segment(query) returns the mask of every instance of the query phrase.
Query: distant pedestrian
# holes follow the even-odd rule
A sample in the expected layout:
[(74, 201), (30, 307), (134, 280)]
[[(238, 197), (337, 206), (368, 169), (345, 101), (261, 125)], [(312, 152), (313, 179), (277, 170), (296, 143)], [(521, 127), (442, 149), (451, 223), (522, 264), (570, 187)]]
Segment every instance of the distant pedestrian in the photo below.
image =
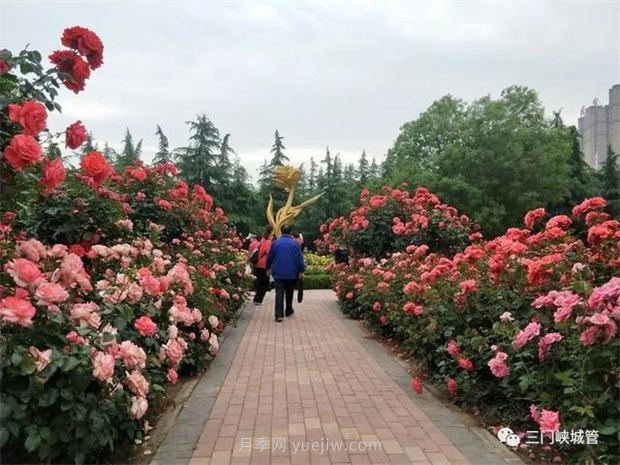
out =
[(267, 261), (272, 244), (272, 232), (273, 230), (271, 226), (267, 226), (261, 239), (257, 249), (254, 266), (254, 274), (256, 277), (255, 288), (256, 292), (253, 300), (255, 305), (259, 305), (262, 304), (264, 297), (269, 288), (269, 278), (267, 274)]
[(270, 272), (274, 280), (276, 292), (275, 299), (275, 322), (281, 322), (284, 316), (290, 316), (294, 314), (294, 310), (292, 306), (293, 300), (293, 294), (298, 282), (298, 279), (303, 278), (303, 274), (305, 267), (302, 253), (298, 244), (291, 235), (291, 227), (285, 224), (282, 228), (282, 235), (275, 240), (272, 245), (267, 260), (267, 268)]

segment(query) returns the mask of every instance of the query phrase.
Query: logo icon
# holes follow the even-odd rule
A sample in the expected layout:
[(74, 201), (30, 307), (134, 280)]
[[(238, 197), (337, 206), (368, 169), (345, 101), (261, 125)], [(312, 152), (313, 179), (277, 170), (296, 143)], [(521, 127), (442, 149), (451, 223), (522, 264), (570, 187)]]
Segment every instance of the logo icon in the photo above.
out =
[(516, 447), (520, 444), (521, 440), (518, 435), (514, 433), (512, 429), (507, 427), (503, 427), (497, 432), (497, 436), (500, 441), (501, 442), (511, 447)]

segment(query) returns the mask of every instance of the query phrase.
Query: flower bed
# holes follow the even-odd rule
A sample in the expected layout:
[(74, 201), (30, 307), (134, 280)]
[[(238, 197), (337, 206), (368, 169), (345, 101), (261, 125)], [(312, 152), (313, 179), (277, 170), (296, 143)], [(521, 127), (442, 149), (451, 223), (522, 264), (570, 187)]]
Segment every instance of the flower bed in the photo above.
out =
[(306, 270), (304, 274), (304, 288), (308, 290), (315, 289), (331, 289), (331, 278), (325, 268), (334, 260), (329, 256), (321, 255), (310, 253), (306, 253), (304, 257), (306, 265)]
[[(118, 174), (100, 152), (90, 151), (81, 156), (79, 169), (65, 168), (59, 142), (63, 137), (66, 147), (76, 149), (86, 141), (86, 129), (78, 121), (60, 135), (46, 131), (48, 110), (60, 109), (55, 100), (60, 83), (77, 93), (83, 89), (87, 78), (103, 61), (103, 44), (93, 32), (77, 27), (66, 30), (61, 41), (69, 49), (53, 53), (49, 58), (56, 66), (44, 72), (39, 52), (25, 51), (16, 56), (0, 51), (0, 84), (12, 101), (0, 114), (2, 193), (0, 207), (0, 317), (0, 367), (2, 402), (0, 409), (0, 443), (3, 461), (78, 462), (97, 461), (119, 446), (144, 437), (156, 413), (149, 407), (165, 398), (168, 385), (175, 384), (180, 376), (204, 369), (219, 350), (218, 335), (242, 303), (249, 283), (238, 255), (240, 243), (221, 209), (214, 209), (212, 198), (199, 186), (190, 187), (176, 176), (176, 168), (171, 163), (150, 167), (135, 163)], [(46, 156), (40, 148), (46, 142)]]
[[(426, 244), (412, 244), (384, 259), (357, 256), (347, 265), (333, 265), (334, 285), (344, 312), (364, 320), (381, 335), (397, 340), (421, 367), (412, 383), (413, 390), (421, 392), (423, 379), (438, 386), (454, 401), (480, 415), (491, 425), (511, 427), (520, 437), (522, 450), (533, 457), (542, 452), (545, 458), (573, 464), (589, 459), (597, 463), (616, 463), (618, 459), (618, 364), (619, 344), (617, 322), (620, 315), (620, 223), (603, 212), (605, 200), (596, 198), (587, 200), (573, 209), (573, 215), (548, 218), (543, 208), (529, 212), (525, 218), (525, 228), (508, 230), (503, 236), (487, 241), (475, 236), (473, 243), (452, 255), (434, 254)], [(567, 441), (549, 446), (551, 432), (547, 434), (546, 446), (527, 446), (525, 436), (529, 429), (569, 434)], [(570, 431), (591, 433), (596, 430), (598, 445), (572, 442)]]

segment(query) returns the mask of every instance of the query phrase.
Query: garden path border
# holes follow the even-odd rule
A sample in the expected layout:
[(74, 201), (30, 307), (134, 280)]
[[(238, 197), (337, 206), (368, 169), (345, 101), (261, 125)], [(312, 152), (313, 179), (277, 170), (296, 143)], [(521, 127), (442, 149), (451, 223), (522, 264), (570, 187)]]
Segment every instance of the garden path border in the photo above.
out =
[(208, 369), (202, 373), (190, 391), (185, 393), (183, 400), (184, 404), (172, 418), (166, 418), (165, 423), (168, 428), (162, 441), (150, 462), (151, 465), (185, 465), (189, 463), (203, 428), (210, 415), (211, 410), (231, 366), (249, 322), (253, 314), (250, 303), (246, 302), (238, 312), (238, 318), (225, 329), (220, 350)]
[[(431, 393), (415, 394), (410, 387), (411, 378), (406, 362), (399, 360), (394, 353), (378, 341), (372, 333), (357, 320), (347, 316), (336, 306), (329, 306), (331, 310), (338, 313), (344, 325), (392, 379), (404, 390), (407, 395), (433, 422), (454, 444), (463, 455), (474, 465), (502, 465), (497, 462), (498, 456), (502, 459), (504, 464), (525, 465), (523, 459), (502, 444), (483, 428), (479, 426), (474, 418), (452, 405), (442, 402)], [(491, 447), (497, 456), (488, 452)]]

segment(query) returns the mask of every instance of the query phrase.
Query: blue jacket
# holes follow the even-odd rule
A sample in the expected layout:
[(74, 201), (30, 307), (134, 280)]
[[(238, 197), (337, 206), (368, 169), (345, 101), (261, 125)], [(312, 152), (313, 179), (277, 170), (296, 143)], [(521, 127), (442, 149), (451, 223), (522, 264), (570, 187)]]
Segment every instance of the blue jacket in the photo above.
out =
[(289, 235), (281, 235), (278, 239), (273, 242), (268, 255), (267, 262), (267, 269), (271, 269), (272, 275), (274, 279), (298, 279), (300, 273), (305, 270), (303, 255), (299, 246), (295, 240)]

